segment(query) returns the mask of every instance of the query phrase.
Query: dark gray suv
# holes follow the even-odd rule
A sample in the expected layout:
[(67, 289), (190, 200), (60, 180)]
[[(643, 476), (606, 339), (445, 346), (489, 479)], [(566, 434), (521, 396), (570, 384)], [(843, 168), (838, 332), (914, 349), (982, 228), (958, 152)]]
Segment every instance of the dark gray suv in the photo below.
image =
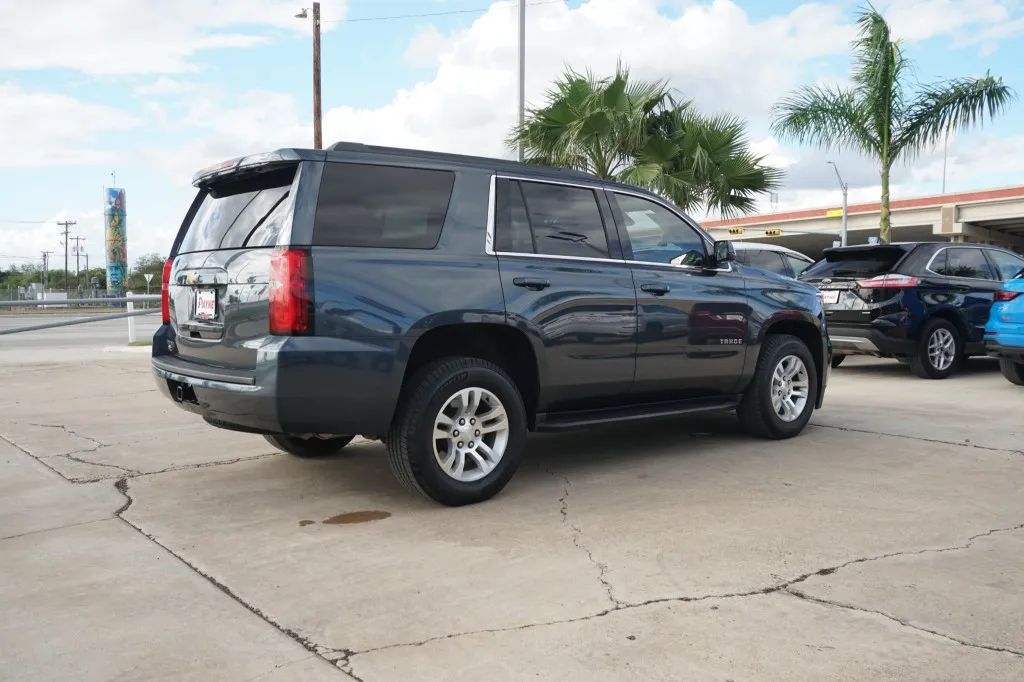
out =
[(356, 434), (385, 441), (393, 471), (404, 484), (444, 504), (457, 505), (486, 500), (504, 487), (520, 463), (528, 431), (548, 431), (645, 418), (734, 409), (748, 432), (766, 438), (785, 438), (799, 434), (824, 396), (831, 352), (818, 291), (812, 286), (739, 264), (729, 242), (715, 242), (687, 216), (655, 194), (581, 173), (497, 160), (339, 143), (326, 150), (287, 149), (236, 159), (199, 172), (193, 180), (199, 191), (182, 224), (163, 273), (163, 323), (154, 338), (152, 363), (158, 384), (168, 397), (216, 427), (264, 434), (276, 447), (299, 456), (327, 455), (343, 449)]

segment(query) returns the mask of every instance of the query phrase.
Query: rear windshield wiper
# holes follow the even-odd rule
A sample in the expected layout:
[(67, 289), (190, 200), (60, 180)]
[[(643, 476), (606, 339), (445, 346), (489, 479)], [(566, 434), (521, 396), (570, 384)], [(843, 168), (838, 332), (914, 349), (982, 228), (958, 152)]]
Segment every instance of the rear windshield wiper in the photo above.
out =
[(574, 242), (583, 242), (587, 240), (587, 236), (582, 234), (571, 232), (560, 231), (556, 234), (550, 234), (545, 236), (549, 238)]

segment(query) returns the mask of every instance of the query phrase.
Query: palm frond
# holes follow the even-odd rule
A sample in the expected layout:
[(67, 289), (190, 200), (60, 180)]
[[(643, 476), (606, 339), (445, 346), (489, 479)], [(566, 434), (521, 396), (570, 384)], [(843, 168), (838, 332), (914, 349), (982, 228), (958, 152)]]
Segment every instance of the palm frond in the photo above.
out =
[(777, 136), (828, 149), (851, 147), (863, 153), (879, 153), (880, 141), (871, 126), (870, 114), (863, 102), (859, 101), (855, 91), (823, 86), (804, 86), (778, 102), (772, 109), (773, 121), (771, 129)]
[(925, 86), (910, 105), (906, 113), (906, 125), (893, 146), (907, 158), (912, 159), (923, 150), (937, 144), (949, 133), (982, 125), (986, 116), (991, 119), (1008, 108), (1016, 98), (1015, 92), (1000, 79), (987, 74), (981, 78), (961, 78)]

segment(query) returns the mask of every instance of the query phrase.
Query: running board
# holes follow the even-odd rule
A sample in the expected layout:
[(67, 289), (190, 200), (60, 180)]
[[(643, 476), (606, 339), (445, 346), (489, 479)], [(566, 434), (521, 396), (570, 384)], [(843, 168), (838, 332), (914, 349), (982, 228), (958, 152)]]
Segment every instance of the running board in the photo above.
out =
[(733, 410), (738, 407), (740, 396), (727, 396), (710, 399), (696, 399), (635, 405), (603, 409), (552, 413), (538, 413), (536, 417), (536, 432), (547, 432), (574, 429), (587, 426), (672, 417), (710, 412), (720, 412)]

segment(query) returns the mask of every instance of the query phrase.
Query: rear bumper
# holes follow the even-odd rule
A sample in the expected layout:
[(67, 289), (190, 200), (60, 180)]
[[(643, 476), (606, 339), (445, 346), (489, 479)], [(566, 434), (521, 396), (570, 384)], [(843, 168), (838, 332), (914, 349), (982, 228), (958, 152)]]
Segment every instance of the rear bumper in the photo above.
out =
[(985, 342), (985, 348), (987, 355), (992, 357), (1009, 359), (1018, 362), (1024, 362), (1024, 336), (1013, 339), (1013, 345), (1007, 345), (1002, 343), (1003, 339), (986, 335)]
[(875, 328), (869, 327), (847, 327), (839, 325), (829, 325), (829, 334), (834, 355), (868, 355), (881, 357), (906, 356), (913, 354), (916, 350), (917, 345), (915, 341), (904, 338), (894, 338)]
[(397, 404), (405, 364), (397, 361), (399, 347), (352, 340), (309, 337), (279, 337), (259, 352), (257, 366), (250, 370), (216, 368), (168, 354), (156, 354), (167, 345), (155, 342), (152, 368), (159, 391), (182, 409), (202, 417), (212, 425), (228, 429), (261, 433), (364, 435), (372, 438), (383, 435), (390, 425)]

